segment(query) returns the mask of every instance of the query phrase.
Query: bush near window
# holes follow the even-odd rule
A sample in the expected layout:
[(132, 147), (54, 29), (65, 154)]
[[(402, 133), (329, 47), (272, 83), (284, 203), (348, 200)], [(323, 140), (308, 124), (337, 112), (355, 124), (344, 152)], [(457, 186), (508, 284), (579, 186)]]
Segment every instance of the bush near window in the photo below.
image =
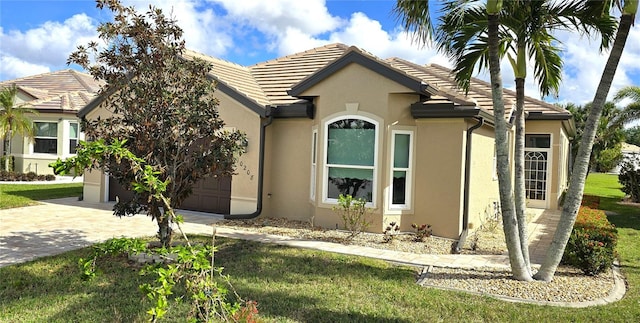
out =
[(52, 181), (56, 179), (55, 175), (48, 174), (50, 175), (38, 175), (34, 172), (22, 173), (18, 173), (11, 171), (8, 172), (0, 169), (0, 181)]
[(617, 244), (618, 236), (617, 230), (608, 220), (604, 211), (583, 206), (579, 210), (573, 230), (563, 256), (563, 263), (570, 265), (582, 270), (586, 275), (595, 275), (606, 270), (611, 267), (615, 258), (615, 248)]
[(625, 193), (629, 195), (633, 202), (640, 202), (640, 169), (636, 167), (638, 163), (637, 157), (622, 164), (620, 172), (618, 176), (619, 181), (623, 187), (620, 189)]
[(362, 198), (355, 198), (350, 195), (339, 194), (338, 206), (333, 207), (333, 211), (340, 215), (343, 221), (343, 225), (350, 233), (347, 239), (348, 240), (367, 230), (367, 229), (371, 223), (367, 220), (367, 216), (371, 213), (371, 209), (365, 206), (366, 204), (366, 200)]

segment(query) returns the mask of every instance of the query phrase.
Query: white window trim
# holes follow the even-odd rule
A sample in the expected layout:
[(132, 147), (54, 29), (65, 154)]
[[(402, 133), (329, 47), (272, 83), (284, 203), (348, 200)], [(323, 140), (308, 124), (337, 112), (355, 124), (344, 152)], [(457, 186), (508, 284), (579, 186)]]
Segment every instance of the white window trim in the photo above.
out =
[[(413, 130), (402, 130), (396, 129), (391, 131), (390, 137), (389, 166), (389, 187), (387, 197), (388, 213), (401, 213), (399, 211), (406, 211), (412, 210), (413, 180), (413, 166), (414, 152), (415, 148), (414, 143), (415, 134)], [(395, 136), (398, 134), (409, 135), (409, 145), (408, 168), (398, 168), (394, 167), (395, 141)], [(393, 204), (393, 187), (394, 171), (406, 171), (405, 196), (405, 204)]]
[(318, 141), (318, 130), (317, 126), (312, 127), (311, 157), (310, 192), (310, 201), (315, 204), (317, 183), (317, 175)]
[[(349, 119), (359, 119), (371, 123), (375, 125), (374, 155), (373, 172), (372, 195), (372, 201), (365, 204), (367, 207), (376, 208), (376, 204), (378, 191), (378, 174), (379, 140), (381, 130), (380, 127), (380, 122), (370, 117), (361, 115), (347, 114), (331, 118), (323, 122), (323, 145), (324, 149), (323, 156), (322, 201), (327, 204), (339, 204), (337, 199), (328, 197), (328, 184), (329, 164), (327, 163), (328, 145), (328, 127), (330, 124), (340, 120)], [(341, 164), (331, 164), (331, 167), (340, 167), (344, 166), (352, 168), (372, 169), (368, 166), (340, 165)]]
[[(65, 127), (69, 126), (68, 127), (67, 136), (66, 140), (67, 144), (65, 148), (66, 150), (63, 155), (69, 155), (73, 156), (77, 154), (75, 153), (71, 153), (71, 140), (75, 139), (77, 144), (79, 144), (80, 140), (80, 123), (76, 121), (71, 121), (65, 122)], [(77, 124), (76, 137), (72, 138), (70, 134), (71, 134), (71, 130), (72, 124)]]
[[(42, 137), (35, 135), (33, 140), (29, 144), (29, 150), (30, 154), (44, 156), (50, 156), (57, 155), (60, 147), (60, 122), (56, 121), (46, 120), (33, 120), (34, 127), (36, 123), (53, 123), (57, 125), (56, 133), (56, 137)], [(56, 139), (56, 153), (49, 153), (35, 152), (35, 142), (37, 138), (46, 139)]]

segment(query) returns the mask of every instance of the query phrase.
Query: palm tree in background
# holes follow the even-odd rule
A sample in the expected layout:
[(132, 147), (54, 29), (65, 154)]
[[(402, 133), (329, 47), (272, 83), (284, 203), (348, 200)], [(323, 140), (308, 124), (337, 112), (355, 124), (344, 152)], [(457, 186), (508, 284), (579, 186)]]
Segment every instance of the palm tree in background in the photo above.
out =
[[(626, 98), (632, 98), (636, 90), (640, 95), (640, 88), (636, 87), (628, 87), (620, 90), (616, 95), (613, 101), (606, 102), (603, 108), (602, 113), (597, 126), (588, 169), (598, 172), (606, 172), (612, 169), (622, 157), (621, 144), (625, 139), (625, 134), (624, 127), (630, 123), (635, 121), (640, 120), (640, 101), (633, 102), (626, 106), (621, 108), (614, 104)], [(583, 131), (587, 118), (592, 106), (592, 102), (583, 106), (579, 106), (574, 104), (567, 104), (566, 109), (570, 111), (574, 117), (576, 125), (577, 132), (575, 137), (572, 141), (572, 154), (575, 158), (579, 149)]]
[(32, 114), (38, 114), (35, 110), (28, 108), (24, 105), (16, 105), (15, 101), (17, 93), (17, 88), (15, 84), (0, 90), (0, 102), (1, 106), (0, 115), (0, 137), (4, 139), (4, 144), (5, 170), (9, 171), (10, 165), (9, 161), (11, 150), (11, 141), (16, 134), (25, 136), (31, 140), (35, 137), (35, 128), (32, 119), (27, 115)]

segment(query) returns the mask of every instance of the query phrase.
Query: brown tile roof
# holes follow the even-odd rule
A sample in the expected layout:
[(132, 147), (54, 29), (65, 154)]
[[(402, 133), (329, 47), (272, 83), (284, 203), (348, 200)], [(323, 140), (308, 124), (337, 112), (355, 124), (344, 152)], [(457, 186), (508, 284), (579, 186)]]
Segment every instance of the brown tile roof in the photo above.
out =
[(273, 105), (283, 104), (287, 104), (299, 101), (301, 100), (290, 96), (286, 93), (291, 87), (316, 71), (345, 54), (350, 47), (343, 44), (335, 43), (287, 56), (268, 61), (248, 67), (256, 81), (262, 88), (265, 94)]
[[(466, 105), (473, 104), (489, 113), (493, 113), (493, 107), (490, 84), (476, 78), (472, 78), (470, 90), (467, 94), (457, 87), (449, 69), (436, 64), (426, 65), (420, 65), (398, 58), (391, 58), (383, 60), (359, 48), (338, 43), (334, 43), (287, 56), (260, 63), (246, 67), (193, 52), (188, 52), (188, 55), (197, 56), (213, 64), (212, 74), (218, 81), (223, 83), (262, 106), (271, 105), (283, 105), (299, 102), (299, 98), (290, 96), (287, 91), (302, 81), (307, 79), (323, 68), (350, 52), (354, 51), (384, 65), (389, 66), (400, 73), (416, 79), (434, 88), (438, 91), (432, 98), (447, 99), (459, 105)], [(548, 114), (566, 113), (565, 110), (540, 100), (525, 97), (525, 107), (527, 111)], [(504, 90), (506, 112), (509, 117), (512, 108), (515, 104), (515, 91)]]
[(97, 93), (102, 83), (94, 80), (92, 76), (71, 69), (67, 69), (54, 72), (46, 73), (0, 82), (0, 89), (14, 84), (22, 91), (35, 98), (27, 102), (32, 108), (42, 112), (48, 112), (77, 111), (86, 105)]

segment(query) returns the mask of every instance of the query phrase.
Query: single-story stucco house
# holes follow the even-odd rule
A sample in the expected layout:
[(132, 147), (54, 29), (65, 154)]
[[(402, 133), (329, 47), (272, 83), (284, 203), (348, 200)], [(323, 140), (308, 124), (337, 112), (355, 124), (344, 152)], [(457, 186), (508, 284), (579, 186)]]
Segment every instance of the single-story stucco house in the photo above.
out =
[[(94, 99), (100, 87), (99, 82), (95, 81), (92, 76), (70, 69), (46, 73), (0, 82), (0, 89), (16, 84), (17, 92), (14, 102), (16, 106), (23, 105), (38, 112), (38, 115), (31, 115), (36, 130), (34, 140), (30, 140), (21, 135), (17, 134), (13, 137), (10, 154), (15, 158), (14, 171), (23, 173), (32, 172), (39, 174), (53, 174), (53, 170), (47, 165), (59, 158), (64, 158), (75, 155), (75, 150), (79, 140), (83, 140), (83, 134), (80, 128), (80, 121), (77, 115), (78, 111)], [(4, 145), (0, 144), (0, 154), (3, 154)]]
[[(421, 66), (399, 58), (380, 59), (361, 49), (340, 44), (331, 44), (247, 67), (190, 51), (187, 56), (205, 59), (213, 65), (210, 75), (216, 82), (220, 114), (227, 126), (244, 131), (248, 137), (247, 151), (237, 163), (237, 174), (227, 179), (203, 180), (182, 208), (226, 214), (226, 218), (243, 218), (259, 216), (279, 217), (307, 221), (329, 228), (342, 227), (342, 221), (332, 210), (340, 194), (349, 194), (366, 199), (372, 210), (370, 232), (381, 232), (388, 223), (394, 221), (400, 224), (402, 230), (410, 231), (412, 223), (431, 224), (435, 235), (457, 239), (465, 230), (480, 226), (485, 216), (495, 214), (499, 198), (495, 164), (494, 117), (489, 83), (474, 79), (467, 95), (456, 87), (449, 69), (436, 65)], [(561, 195), (567, 186), (569, 141), (576, 131), (569, 111), (539, 100), (526, 97), (526, 164), (528, 207), (556, 209)], [(84, 200), (92, 202), (102, 202), (114, 199), (120, 188), (104, 174), (93, 172), (84, 176)], [(97, 99), (81, 110), (78, 116), (90, 119), (111, 114)], [(504, 90), (509, 119), (515, 103), (515, 92)]]

